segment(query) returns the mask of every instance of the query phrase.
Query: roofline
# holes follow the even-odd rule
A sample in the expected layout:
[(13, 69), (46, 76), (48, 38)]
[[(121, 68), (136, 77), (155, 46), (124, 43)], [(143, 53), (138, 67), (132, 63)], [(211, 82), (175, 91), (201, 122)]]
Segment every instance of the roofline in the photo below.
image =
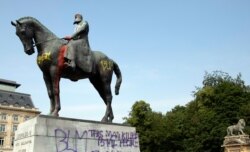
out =
[(20, 107), (8, 106), (0, 105), (0, 109), (9, 110), (19, 111), (28, 112), (40, 114), (42, 112), (38, 110), (40, 109), (35, 108), (29, 109), (24, 107)]
[(9, 91), (0, 89), (0, 92), (5, 92), (14, 94), (25, 95), (30, 97), (31, 95), (30, 94), (17, 92)]
[(5, 84), (11, 86), (15, 86), (17, 89), (21, 84), (16, 83), (16, 81), (14, 81), (3, 79), (0, 78), (0, 84)]
[(3, 92), (12, 94), (16, 95), (27, 96), (29, 98), (30, 98), (31, 103), (35, 109), (36, 107), (32, 99), (30, 94), (22, 93), (9, 91), (0, 89), (0, 92)]

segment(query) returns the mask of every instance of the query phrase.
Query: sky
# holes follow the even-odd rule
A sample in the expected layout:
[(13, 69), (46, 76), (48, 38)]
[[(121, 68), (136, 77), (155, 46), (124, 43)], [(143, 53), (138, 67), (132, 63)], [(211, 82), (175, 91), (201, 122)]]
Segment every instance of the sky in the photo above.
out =
[[(15, 81), (22, 85), (15, 91), (30, 94), (34, 104), (44, 114), (48, 114), (50, 104), (42, 74), (36, 63), (36, 53), (30, 56), (24, 53), (22, 43), (15, 34), (15, 28), (9, 23), (25, 16), (31, 16), (37, 19), (60, 38), (72, 34), (74, 30), (73, 22), (75, 13), (80, 13), (89, 24), (90, 28), (89, 35), (89, 42), (92, 49), (101, 51), (117, 62), (121, 70), (123, 79), (119, 96), (114, 95), (114, 86), (116, 79), (114, 74), (112, 85), (113, 97), (112, 105), (115, 118), (113, 122), (122, 123), (123, 117), (127, 117), (135, 101), (143, 100), (149, 104), (153, 111), (165, 113), (178, 105), (184, 106), (193, 99), (192, 93), (197, 87), (201, 87), (205, 72), (210, 73), (217, 70), (225, 72), (235, 78), (240, 72), (246, 84), (250, 85), (250, 0), (154, 0), (125, 0), (121, 1), (113, 0), (100, 1), (96, 0), (73, 1), (29, 0), (22, 1), (10, 0), (0, 0), (0, 39), (1, 45), (0, 78)], [(61, 79), (60, 87), (61, 99), (61, 107), (60, 116), (88, 120), (101, 120), (105, 112), (105, 104), (89, 81), (85, 79), (74, 82), (67, 79)]]

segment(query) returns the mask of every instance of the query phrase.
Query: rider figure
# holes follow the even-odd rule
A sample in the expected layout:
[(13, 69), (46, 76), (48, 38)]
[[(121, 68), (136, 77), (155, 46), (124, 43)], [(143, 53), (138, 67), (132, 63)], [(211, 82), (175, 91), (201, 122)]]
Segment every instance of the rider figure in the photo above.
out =
[[(92, 66), (90, 60), (90, 48), (88, 38), (89, 26), (87, 22), (87, 21), (84, 20), (81, 14), (75, 14), (75, 19), (73, 24), (76, 24), (75, 29), (75, 31), (72, 36), (67, 36), (63, 38), (63, 39), (70, 41), (73, 44), (74, 43), (80, 47), (83, 52), (83, 56), (81, 57), (79, 57), (81, 62), (85, 62), (84, 63), (81, 68), (83, 67), (84, 71), (89, 72), (91, 72)], [(75, 49), (68, 49), (65, 54), (64, 56), (66, 60), (65, 64), (75, 70), (76, 66), (76, 54), (77, 54)], [(72, 41), (69, 40), (74, 40)]]

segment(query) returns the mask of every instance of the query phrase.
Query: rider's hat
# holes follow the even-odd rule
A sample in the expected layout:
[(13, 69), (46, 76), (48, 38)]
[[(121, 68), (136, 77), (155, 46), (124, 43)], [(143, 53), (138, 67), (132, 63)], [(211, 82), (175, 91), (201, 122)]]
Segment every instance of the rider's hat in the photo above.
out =
[(83, 20), (83, 18), (81, 14), (75, 14), (75, 19), (73, 24), (77, 24)]

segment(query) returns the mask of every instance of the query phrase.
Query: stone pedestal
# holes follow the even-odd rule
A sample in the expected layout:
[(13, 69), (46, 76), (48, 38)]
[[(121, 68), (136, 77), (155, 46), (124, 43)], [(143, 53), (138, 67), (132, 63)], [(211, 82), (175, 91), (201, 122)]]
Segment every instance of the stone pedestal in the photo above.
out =
[(249, 135), (240, 135), (236, 136), (226, 136), (224, 139), (224, 141), (222, 147), (224, 147), (224, 152), (250, 152), (250, 142)]
[(139, 145), (139, 138), (134, 127), (118, 124), (111, 124), (92, 121), (88, 121), (82, 120), (65, 118), (59, 117), (54, 117), (41, 115), (19, 125), (17, 130), (15, 134), (14, 151), (12, 152), (140, 152)]

